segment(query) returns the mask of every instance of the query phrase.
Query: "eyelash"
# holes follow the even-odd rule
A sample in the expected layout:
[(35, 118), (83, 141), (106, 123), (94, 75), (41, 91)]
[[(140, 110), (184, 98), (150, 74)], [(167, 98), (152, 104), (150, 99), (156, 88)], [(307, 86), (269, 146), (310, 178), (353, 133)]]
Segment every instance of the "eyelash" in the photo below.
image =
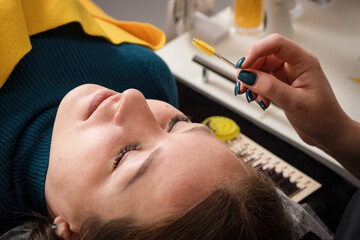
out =
[[(140, 150), (140, 146), (137, 142), (137, 144), (133, 144), (125, 145), (119, 152), (114, 160), (113, 165), (114, 169), (116, 168), (121, 161), (127, 152), (132, 151)], [(169, 133), (177, 123), (181, 121), (190, 122), (190, 121), (189, 117), (182, 115), (176, 115), (168, 123), (166, 131)]]
[(113, 167), (116, 168), (124, 156), (127, 152), (132, 151), (139, 150), (140, 148), (139, 144), (131, 144), (124, 146), (117, 155), (115, 159), (114, 158)]
[(190, 122), (190, 118), (184, 115), (176, 115), (176, 116), (172, 118), (168, 124), (167, 128), (167, 132), (171, 132), (171, 131), (176, 124), (181, 121), (188, 122)]

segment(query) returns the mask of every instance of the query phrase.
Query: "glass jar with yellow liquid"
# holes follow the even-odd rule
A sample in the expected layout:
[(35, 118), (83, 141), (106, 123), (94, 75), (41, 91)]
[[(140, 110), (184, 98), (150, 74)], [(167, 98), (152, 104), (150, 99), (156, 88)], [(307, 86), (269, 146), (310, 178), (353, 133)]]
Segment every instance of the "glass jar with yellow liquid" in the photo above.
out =
[(261, 32), (263, 28), (263, 18), (264, 14), (263, 5), (263, 0), (234, 0), (234, 19), (235, 31), (242, 34), (255, 34)]

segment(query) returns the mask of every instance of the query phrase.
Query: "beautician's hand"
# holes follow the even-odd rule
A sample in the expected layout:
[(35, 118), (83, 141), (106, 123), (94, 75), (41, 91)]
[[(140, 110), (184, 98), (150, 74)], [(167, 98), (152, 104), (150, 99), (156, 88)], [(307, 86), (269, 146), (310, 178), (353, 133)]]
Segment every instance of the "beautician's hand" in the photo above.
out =
[(291, 41), (277, 34), (273, 34), (261, 40), (252, 46), (246, 51), (245, 60), (242, 64), (238, 74), (238, 78), (241, 82), (240, 93), (246, 92), (247, 101), (254, 100), (264, 109), (270, 104), (269, 98), (283, 109), (288, 119), (299, 135), (306, 143), (317, 146), (334, 157), (354, 174), (360, 177), (360, 162), (353, 159), (360, 159), (360, 124), (350, 119), (340, 106), (323, 71), (317, 58), (313, 55)]

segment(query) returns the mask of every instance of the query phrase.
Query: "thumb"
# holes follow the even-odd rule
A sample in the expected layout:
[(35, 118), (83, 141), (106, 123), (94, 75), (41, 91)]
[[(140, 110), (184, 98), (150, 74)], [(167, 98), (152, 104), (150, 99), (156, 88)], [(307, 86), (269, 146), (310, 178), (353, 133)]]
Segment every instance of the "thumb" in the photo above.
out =
[(270, 74), (252, 69), (247, 70), (241, 70), (238, 75), (238, 79), (243, 83), (243, 86), (251, 90), (252, 92), (270, 99), (282, 108), (288, 103), (289, 103), (292, 97), (294, 97), (295, 89), (287, 84), (278, 79), (274, 76)]

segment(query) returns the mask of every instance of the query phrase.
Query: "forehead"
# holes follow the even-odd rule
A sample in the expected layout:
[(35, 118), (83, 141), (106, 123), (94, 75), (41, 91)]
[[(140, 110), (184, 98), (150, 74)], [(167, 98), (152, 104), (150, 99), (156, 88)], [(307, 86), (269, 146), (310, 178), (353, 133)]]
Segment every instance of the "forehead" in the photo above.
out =
[(220, 141), (213, 135), (208, 134), (202, 131), (191, 131), (191, 132), (177, 135), (171, 138), (162, 145), (162, 150), (159, 154), (159, 163), (162, 165), (161, 168), (168, 173), (172, 172), (173, 181), (179, 181), (181, 182), (188, 181), (192, 182), (201, 181), (197, 183), (209, 182), (214, 184), (224, 178), (234, 178), (244, 173), (244, 167), (238, 159), (228, 148), (224, 143)]
[[(126, 209), (133, 209), (131, 212), (139, 221), (150, 222), (157, 218), (162, 218), (168, 214), (176, 214), (186, 210), (203, 200), (220, 185), (224, 179), (237, 179), (244, 174), (242, 165), (226, 146), (214, 136), (202, 131), (192, 131), (185, 133), (169, 134), (157, 147), (157, 153), (146, 172), (139, 180), (120, 194), (124, 197), (129, 200)], [(195, 124), (185, 124), (193, 126)], [(141, 158), (146, 157), (142, 154)]]
[(175, 208), (179, 206), (192, 206), (206, 197), (225, 181), (238, 179), (246, 175), (246, 171), (241, 163), (222, 142), (218, 141), (215, 137), (199, 132), (186, 135), (174, 137), (174, 140), (164, 143), (153, 165), (149, 171), (148, 179), (144, 178), (145, 181), (154, 181), (155, 185), (153, 185), (152, 190), (153, 197), (161, 196), (161, 205), (168, 209)]

